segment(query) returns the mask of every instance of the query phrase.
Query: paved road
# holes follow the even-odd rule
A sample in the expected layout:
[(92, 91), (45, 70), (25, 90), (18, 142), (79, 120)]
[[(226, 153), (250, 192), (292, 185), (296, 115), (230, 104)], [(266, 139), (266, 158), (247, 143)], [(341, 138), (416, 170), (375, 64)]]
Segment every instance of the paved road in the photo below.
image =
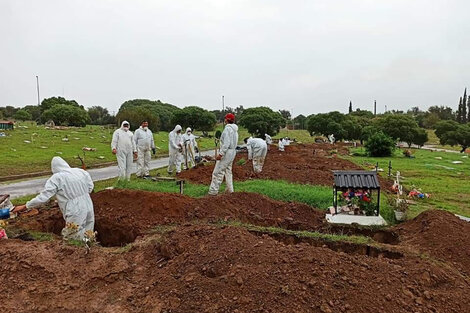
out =
[[(425, 145), (421, 147), (418, 146), (414, 144), (412, 144), (411, 148), (414, 148), (426, 150), (430, 150), (438, 152), (458, 153), (460, 153), (460, 151), (454, 150), (445, 149), (441, 148), (437, 148), (431, 145)], [(408, 144), (404, 143), (405, 142), (400, 142), (398, 145), (403, 148), (408, 148)]]
[[(0, 184), (0, 194), (9, 194), (12, 199), (27, 195), (36, 194), (42, 191), (43, 188), (48, 177), (44, 178), (40, 178), (23, 181), (15, 183), (7, 184)], [(93, 181), (99, 181), (117, 177), (118, 175), (118, 167), (116, 166), (107, 167), (87, 170), (90, 174)], [(169, 161), (168, 157), (161, 158), (155, 159), (150, 162), (150, 169), (154, 169), (166, 167)], [(132, 173), (136, 173), (136, 167), (134, 166)], [(210, 153), (210, 151), (204, 151), (206, 152), (201, 152), (201, 154)]]

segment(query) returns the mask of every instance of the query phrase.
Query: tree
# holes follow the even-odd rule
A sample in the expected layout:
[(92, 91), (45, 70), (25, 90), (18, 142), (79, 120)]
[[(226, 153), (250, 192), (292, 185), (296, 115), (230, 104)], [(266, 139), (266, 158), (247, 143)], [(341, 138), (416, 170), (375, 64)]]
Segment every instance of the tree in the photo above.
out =
[(350, 101), (349, 106), (349, 113), (352, 113), (353, 111), (352, 105), (352, 101)]
[(293, 119), (294, 124), (293, 124), (295, 129), (303, 129), (301, 130), (307, 129), (307, 117), (301, 114), (299, 115)]
[(462, 101), (462, 108), (461, 119), (461, 123), (463, 124), (467, 123), (467, 100), (466, 89), (465, 87), (464, 95)]
[(424, 127), (428, 129), (434, 129), (435, 125), (440, 121), (440, 119), (437, 113), (428, 113), (424, 119), (423, 123), (422, 121)]
[(463, 110), (462, 107), (462, 97), (460, 97), (457, 113), (456, 117), (456, 121), (459, 123), (462, 123), (463, 120), (462, 119)]
[(85, 109), (79, 106), (71, 105), (55, 104), (50, 108), (43, 112), (40, 119), (47, 121), (52, 119), (56, 125), (85, 127), (84, 126), (91, 121), (90, 120), (89, 116)]
[(160, 122), (158, 116), (152, 111), (148, 108), (144, 107), (137, 107), (135, 108), (130, 108), (119, 110), (119, 111), (116, 117), (120, 122), (124, 121), (128, 121), (130, 124), (130, 129), (135, 130), (140, 127), (140, 126), (143, 121), (147, 121), (149, 125), (148, 126), (151, 131), (157, 132), (160, 126)]
[(457, 145), (461, 145), (461, 154), (470, 146), (470, 123), (464, 124), (460, 124), (454, 121), (442, 121), (437, 124), (435, 132), (439, 139), (442, 145), (448, 144), (452, 146)]
[(40, 106), (36, 105), (28, 105), (23, 108), (23, 109), (27, 111), (31, 114), (32, 118), (30, 119), (33, 120), (37, 122), (40, 120), (41, 113), (41, 109)]
[(366, 110), (362, 110), (358, 108), (357, 107), (356, 111), (351, 112), (350, 115), (355, 116), (362, 117), (370, 119), (372, 119), (374, 118), (374, 114), (370, 111)]
[(368, 154), (373, 157), (382, 157), (391, 156), (392, 153), (395, 147), (395, 141), (390, 137), (383, 133), (384, 132), (379, 131), (371, 136), (367, 141), (365, 145), (365, 148)]
[[(429, 106), (428, 112), (431, 114), (436, 114), (439, 118), (441, 120), (453, 120), (455, 119), (455, 115), (452, 109), (452, 108), (445, 106), (447, 107), (441, 106), (431, 106), (430, 108)], [(469, 102), (466, 103), (470, 104)]]
[(0, 110), (2, 113), (3, 117), (9, 119), (7, 118), (12, 118), (14, 115), (19, 109), (12, 106), (7, 106), (5, 107), (1, 107)]
[(345, 130), (341, 124), (345, 121), (345, 117), (342, 113), (335, 111), (328, 113), (323, 113), (309, 116), (307, 128), (311, 135), (316, 134), (327, 136), (333, 134), (336, 140), (341, 140), (346, 138), (347, 134)]
[(416, 122), (411, 116), (402, 114), (386, 114), (375, 122), (376, 127), (383, 131), (383, 133), (395, 140), (399, 140), (405, 142), (412, 142), (412, 133), (415, 128), (419, 128)]
[(287, 110), (279, 110), (279, 112), (282, 116), (284, 119), (289, 120), (291, 119), (291, 113)]
[(41, 112), (41, 113), (51, 108), (55, 105), (59, 104), (60, 105), (69, 105), (79, 107), (81, 106), (74, 100), (68, 100), (64, 98), (59, 96), (60, 97), (52, 97), (43, 99), (40, 106)]
[(181, 109), (173, 105), (166, 103), (161, 102), (160, 100), (154, 101), (146, 99), (135, 99), (126, 101), (122, 104), (119, 110), (118, 115), (121, 110), (130, 109), (139, 107), (143, 107), (148, 109), (154, 113), (159, 118), (161, 130), (169, 131), (173, 130), (174, 126), (171, 121), (173, 114)]
[(348, 115), (345, 120), (341, 123), (341, 125), (345, 133), (344, 138), (344, 139), (349, 140), (361, 140), (363, 127), (369, 124), (365, 121), (364, 120), (363, 122), (364, 118), (354, 116), (350, 116)]
[(32, 115), (27, 111), (23, 109), (19, 109), (14, 115), (14, 118), (17, 120), (23, 121), (30, 120), (32, 119)]
[(88, 109), (88, 113), (90, 117), (91, 123), (93, 125), (98, 125), (115, 124), (115, 117), (109, 114), (108, 110), (107, 109), (100, 106), (93, 106)]
[(270, 108), (266, 107), (255, 107), (253, 108), (244, 109), (238, 121), (240, 125), (247, 128), (248, 132), (259, 137), (263, 137), (266, 133), (272, 136), (276, 135), (279, 131), (282, 126), (285, 125), (285, 120), (279, 112), (273, 112)]
[(424, 146), (424, 145), (428, 140), (428, 135), (425, 129), (421, 128), (417, 128), (413, 130), (413, 135), (411, 141), (414, 144), (420, 147)]
[(184, 127), (189, 127), (194, 130), (205, 131), (209, 131), (213, 130), (216, 124), (216, 117), (213, 113), (206, 110), (202, 108), (195, 106), (188, 106), (183, 109), (178, 111), (173, 114), (172, 121), (174, 125), (178, 124)]

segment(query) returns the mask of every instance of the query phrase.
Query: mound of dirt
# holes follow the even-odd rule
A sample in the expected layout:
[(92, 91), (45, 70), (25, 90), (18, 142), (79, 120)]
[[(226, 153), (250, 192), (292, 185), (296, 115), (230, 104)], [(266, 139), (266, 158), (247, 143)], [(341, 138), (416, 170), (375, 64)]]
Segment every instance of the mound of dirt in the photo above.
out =
[(469, 283), (452, 268), (441, 266), (427, 260), (413, 257), (394, 259), (352, 255), (305, 243), (287, 245), (266, 235), (258, 236), (240, 228), (230, 227), (221, 228), (210, 226), (180, 226), (158, 239), (156, 244), (146, 241), (127, 252), (118, 253), (98, 247), (85, 256), (83, 249), (67, 246), (60, 243), (22, 242), (15, 240), (0, 241), (0, 294), (7, 295), (1, 299), (3, 312), (270, 312), (466, 312), (470, 312)]
[[(134, 241), (137, 236), (158, 225), (178, 223), (195, 220), (213, 221), (234, 220), (262, 226), (275, 226), (295, 230), (312, 230), (320, 228), (323, 224), (325, 212), (314, 209), (307, 205), (293, 202), (280, 202), (255, 193), (244, 193), (222, 194), (216, 197), (193, 198), (177, 194), (115, 189), (116, 190), (105, 190), (92, 195), (95, 212), (95, 228), (98, 232), (100, 242), (106, 246), (114, 246), (128, 243)], [(61, 213), (57, 210), (44, 210), (38, 215), (30, 218), (20, 219), (15, 223), (18, 227), (59, 234), (64, 225)]]
[(410, 245), (419, 251), (424, 252), (439, 259), (453, 262), (460, 269), (470, 274), (470, 250), (469, 246), (470, 238), (470, 223), (460, 219), (453, 214), (442, 210), (429, 210), (420, 214), (414, 219), (400, 225), (394, 229), (400, 236), (402, 244)]
[[(241, 165), (239, 161), (243, 159), (247, 160), (247, 153), (238, 153), (234, 162), (232, 170), (234, 180), (241, 181), (252, 179), (261, 179), (284, 180), (296, 183), (331, 186), (333, 183), (333, 175), (332, 170), (359, 170), (363, 168), (349, 161), (336, 156), (335, 151), (341, 154), (348, 154), (347, 146), (341, 145), (319, 144), (298, 144), (296, 145), (287, 146), (285, 152), (280, 152), (273, 145), (268, 153), (263, 169), (262, 173), (258, 174), (254, 173), (251, 160)], [(178, 177), (182, 179), (201, 184), (210, 184), (212, 177), (212, 172), (214, 168), (215, 164), (211, 164), (181, 172)], [(384, 179), (380, 178), (384, 190), (391, 186), (391, 182), (389, 182)]]

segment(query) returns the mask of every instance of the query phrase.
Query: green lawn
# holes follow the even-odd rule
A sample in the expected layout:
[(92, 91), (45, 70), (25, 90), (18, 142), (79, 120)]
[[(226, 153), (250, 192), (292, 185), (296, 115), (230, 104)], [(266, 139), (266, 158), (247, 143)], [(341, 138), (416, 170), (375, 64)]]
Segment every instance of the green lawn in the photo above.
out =
[[(409, 218), (412, 218), (427, 209), (443, 209), (458, 214), (466, 216), (470, 216), (470, 158), (464, 158), (465, 154), (455, 153), (435, 152), (419, 149), (413, 149), (413, 154), (416, 158), (407, 158), (402, 155), (402, 150), (396, 150), (393, 157), (383, 158), (376, 158), (364, 156), (347, 157), (352, 161), (365, 167), (379, 163), (379, 167), (386, 171), (380, 174), (385, 176), (387, 171), (388, 163), (391, 159), (394, 174), (398, 169), (404, 178), (403, 184), (407, 190), (413, 187), (420, 188), (423, 192), (431, 194), (430, 199), (422, 199), (416, 200), (418, 204), (410, 206)], [(462, 161), (462, 164), (453, 164), (452, 161)], [(363, 152), (360, 147), (354, 152)]]
[[(108, 129), (101, 126), (87, 126), (83, 128), (72, 127), (64, 130), (49, 129), (31, 122), (20, 123), (18, 128), (11, 131), (6, 131), (7, 137), (0, 137), (1, 157), (0, 177), (12, 175), (46, 171), (50, 170), (50, 160), (55, 156), (62, 156), (72, 167), (79, 167), (81, 163), (77, 156), (84, 157), (87, 167), (92, 167), (98, 164), (115, 161), (115, 156), (111, 154), (110, 143), (114, 129)], [(159, 157), (168, 154), (168, 132), (153, 133)], [(284, 130), (278, 135), (288, 136), (306, 141), (310, 138), (307, 131), (294, 131)], [(213, 138), (199, 138), (199, 145), (204, 151), (215, 147)], [(240, 141), (248, 136), (248, 132), (240, 127), (239, 134)], [(82, 152), (83, 147), (97, 148), (92, 152)], [(222, 129), (222, 125), (218, 125), (217, 129)], [(68, 137), (68, 141), (62, 140)], [(200, 135), (197, 131), (195, 135)]]

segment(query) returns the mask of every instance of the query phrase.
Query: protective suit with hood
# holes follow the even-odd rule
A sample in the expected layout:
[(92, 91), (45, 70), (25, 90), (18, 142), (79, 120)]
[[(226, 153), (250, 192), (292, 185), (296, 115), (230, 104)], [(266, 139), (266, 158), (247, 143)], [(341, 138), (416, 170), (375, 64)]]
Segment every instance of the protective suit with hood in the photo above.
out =
[(133, 139), (133, 134), (127, 127), (127, 129), (123, 126), (126, 124), (130, 126), (129, 122), (123, 121), (120, 128), (116, 130), (113, 134), (111, 145), (112, 150), (114, 154), (116, 154), (118, 164), (119, 172), (119, 179), (130, 180), (133, 162), (134, 153), (137, 152), (134, 140)]
[(278, 143), (279, 151), (283, 151), (281, 152), (285, 151), (285, 142), (284, 138), (280, 138), (282, 139), (279, 139)]
[(44, 190), (37, 196), (25, 204), (28, 209), (37, 207), (47, 202), (51, 197), (56, 196), (61, 211), (65, 220), (66, 224), (72, 223), (79, 227), (75, 228), (66, 227), (61, 231), (65, 239), (76, 239), (80, 240), (84, 238), (84, 233), (89, 230), (93, 232), (94, 226), (94, 215), (93, 204), (90, 195), (94, 187), (93, 181), (87, 172), (78, 168), (71, 168), (66, 161), (59, 157), (54, 157), (51, 162), (51, 166), (53, 174), (46, 182)]
[(152, 132), (148, 127), (144, 127), (140, 126), (134, 133), (134, 140), (137, 151), (137, 171), (136, 175), (139, 177), (144, 177), (149, 175), (149, 163), (151, 159), (151, 150), (155, 150), (155, 145), (153, 136)]
[(263, 139), (259, 138), (254, 138), (250, 137), (249, 139), (248, 137), (246, 144), (248, 152), (248, 158), (249, 160), (253, 160), (253, 168), (255, 173), (261, 173), (265, 160), (267, 153), (267, 145), (265, 141)]
[(217, 161), (212, 175), (212, 179), (209, 191), (209, 195), (217, 195), (220, 187), (225, 177), (226, 185), (226, 191), (230, 193), (234, 191), (233, 186), (232, 169), (232, 165), (236, 155), (236, 149), (238, 141), (238, 126), (235, 124), (227, 124), (221, 136), (220, 141), (220, 147), (219, 154), (221, 157), (221, 159)]
[(269, 134), (265, 134), (265, 138), (266, 142), (267, 145), (271, 145), (272, 143), (272, 138)]
[(192, 167), (195, 166), (195, 160), (196, 152), (198, 148), (196, 140), (196, 136), (192, 134), (192, 129), (188, 127), (186, 130), (185, 134), (182, 135), (183, 149), (184, 157), (187, 158), (187, 163), (188, 167)]
[(181, 132), (182, 128), (180, 125), (176, 125), (173, 131), (169, 132), (169, 160), (168, 173), (172, 173), (176, 166), (176, 173), (181, 173), (182, 153), (182, 139)]

